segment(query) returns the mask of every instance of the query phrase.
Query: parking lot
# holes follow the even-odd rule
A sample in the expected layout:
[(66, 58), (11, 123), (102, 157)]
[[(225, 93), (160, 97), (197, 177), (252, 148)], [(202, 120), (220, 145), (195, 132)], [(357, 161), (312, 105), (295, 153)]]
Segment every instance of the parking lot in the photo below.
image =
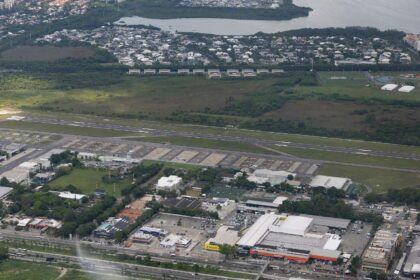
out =
[[(172, 214), (160, 213), (151, 220), (145, 226), (164, 229), (169, 234), (173, 234), (180, 235), (184, 238), (192, 240), (188, 247), (177, 247), (175, 253), (177, 256), (186, 257), (197, 257), (210, 259), (221, 258), (220, 254), (203, 250), (202, 247), (203, 243), (208, 239), (208, 233), (214, 231), (217, 225), (215, 220), (175, 215)], [(160, 245), (162, 238), (153, 237), (153, 241), (149, 244), (133, 243), (130, 247), (130, 249), (144, 251), (157, 254), (166, 255), (174, 254), (173, 250), (170, 248), (165, 248)]]
[(0, 142), (3, 144), (17, 143), (22, 144), (32, 144), (30, 145), (49, 143), (47, 142), (58, 140), (59, 136), (58, 135), (38, 133), (17, 131), (13, 130), (13, 131), (5, 129), (0, 129)]

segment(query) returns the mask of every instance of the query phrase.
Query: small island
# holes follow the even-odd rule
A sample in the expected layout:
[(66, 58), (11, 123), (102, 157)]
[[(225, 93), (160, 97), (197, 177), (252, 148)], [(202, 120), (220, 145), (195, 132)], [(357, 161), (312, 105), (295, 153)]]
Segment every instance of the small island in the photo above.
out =
[(217, 1), (201, 0), (196, 1), (188, 0), (158, 0), (154, 1), (144, 0), (128, 0), (120, 4), (120, 8), (124, 11), (127, 16), (138, 16), (150, 18), (166, 19), (175, 18), (217, 18), (263, 20), (289, 20), (295, 18), (308, 16), (312, 9), (307, 7), (300, 7), (293, 4), (293, 0), (239, 0), (231, 1), (221, 0)]

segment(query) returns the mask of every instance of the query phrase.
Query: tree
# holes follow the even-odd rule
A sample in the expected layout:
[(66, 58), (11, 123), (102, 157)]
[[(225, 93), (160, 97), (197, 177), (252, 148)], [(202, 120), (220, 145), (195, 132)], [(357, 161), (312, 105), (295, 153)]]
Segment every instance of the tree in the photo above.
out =
[(220, 250), (219, 251), (219, 252), (227, 257), (232, 257), (236, 255), (236, 250), (235, 246), (233, 246), (226, 244), (222, 244), (224, 245), (219, 245)]
[(350, 272), (353, 274), (357, 274), (357, 271), (360, 269), (361, 265), (361, 258), (358, 256), (354, 256), (349, 267)]
[(0, 262), (1, 262), (7, 259), (8, 257), (8, 251), (9, 251), (8, 247), (2, 247), (4, 246), (0, 247)]

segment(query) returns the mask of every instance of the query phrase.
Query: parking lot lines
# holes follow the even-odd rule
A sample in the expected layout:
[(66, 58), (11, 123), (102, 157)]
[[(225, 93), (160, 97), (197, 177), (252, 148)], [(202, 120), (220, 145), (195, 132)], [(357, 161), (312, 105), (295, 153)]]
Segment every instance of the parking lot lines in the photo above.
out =
[(172, 161), (177, 162), (181, 162), (186, 163), (188, 162), (198, 154), (198, 152), (197, 151), (193, 151), (187, 150), (182, 152), (173, 159)]
[(171, 150), (167, 148), (157, 148), (153, 150), (143, 158), (150, 160), (158, 160), (162, 157), (169, 153)]
[(202, 165), (211, 166), (215, 166), (226, 157), (226, 154), (216, 153), (212, 153), (205, 159), (201, 162)]

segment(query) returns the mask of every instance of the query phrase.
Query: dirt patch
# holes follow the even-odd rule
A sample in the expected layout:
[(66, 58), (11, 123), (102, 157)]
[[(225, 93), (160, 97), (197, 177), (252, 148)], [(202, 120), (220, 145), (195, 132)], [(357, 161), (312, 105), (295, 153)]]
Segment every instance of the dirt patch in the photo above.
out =
[(94, 56), (95, 52), (91, 49), (86, 47), (66, 47), (44, 46), (18, 46), (18, 47), (11, 49), (5, 51), (0, 54), (0, 60), (9, 61), (53, 61), (66, 58), (86, 58)]

